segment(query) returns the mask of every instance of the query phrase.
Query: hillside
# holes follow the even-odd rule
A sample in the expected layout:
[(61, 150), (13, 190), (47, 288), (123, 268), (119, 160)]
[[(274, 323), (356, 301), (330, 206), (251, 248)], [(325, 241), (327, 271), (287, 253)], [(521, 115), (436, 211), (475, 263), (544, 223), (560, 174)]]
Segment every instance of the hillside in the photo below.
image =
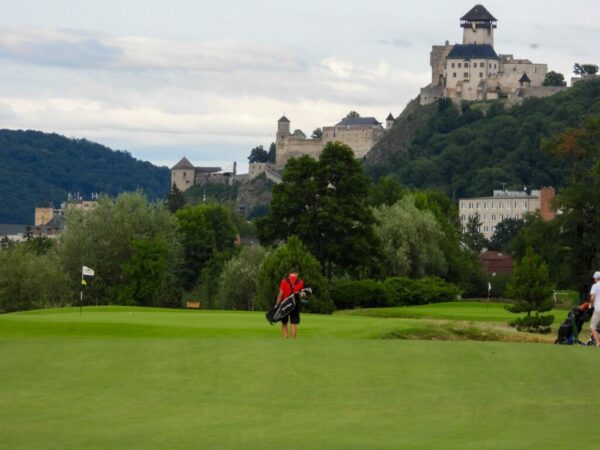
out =
[(505, 183), (507, 188), (521, 189), (525, 186), (532, 188), (549, 185), (560, 187), (563, 183), (564, 169), (540, 149), (543, 140), (562, 131), (568, 127), (578, 126), (587, 115), (600, 115), (600, 78), (577, 83), (573, 88), (551, 97), (527, 99), (520, 105), (505, 110), (503, 103), (465, 103), (459, 107), (447, 101), (439, 101), (435, 104), (423, 107), (412, 101), (393, 127), (374, 147), (365, 159), (365, 169), (374, 178), (391, 174), (407, 186), (417, 188), (439, 188), (455, 198), (466, 196), (490, 195), (492, 190), (500, 188)]
[(107, 147), (82, 139), (71, 139), (55, 134), (49, 134), (36, 131), (26, 131), (0, 130), (0, 223), (9, 223), (32, 224), (34, 219), (34, 208), (43, 203), (52, 202), (57, 206), (67, 198), (67, 194), (78, 192), (87, 198), (94, 192), (112, 195), (141, 188), (152, 198), (162, 197), (169, 191), (170, 171), (165, 167), (157, 167), (148, 162), (137, 160), (126, 151), (114, 151)]

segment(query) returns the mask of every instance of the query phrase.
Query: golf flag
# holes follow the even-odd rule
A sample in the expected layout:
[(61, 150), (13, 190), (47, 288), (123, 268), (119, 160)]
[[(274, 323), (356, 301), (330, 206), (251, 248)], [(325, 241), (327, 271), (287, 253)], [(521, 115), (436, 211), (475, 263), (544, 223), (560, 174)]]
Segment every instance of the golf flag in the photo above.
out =
[(87, 282), (83, 279), (82, 278), (81, 283), (83, 286), (87, 286)]
[(83, 266), (82, 271), (82, 276), (94, 276), (94, 270), (86, 266)]
[(488, 293), (491, 292), (492, 287), (490, 282), (488, 282)]

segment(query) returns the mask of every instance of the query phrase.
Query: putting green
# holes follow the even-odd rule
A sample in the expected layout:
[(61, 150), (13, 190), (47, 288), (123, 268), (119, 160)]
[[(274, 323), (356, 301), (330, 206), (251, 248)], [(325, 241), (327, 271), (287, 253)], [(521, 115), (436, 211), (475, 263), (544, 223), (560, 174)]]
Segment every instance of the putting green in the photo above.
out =
[(594, 382), (600, 369), (600, 353), (596, 349), (535, 344), (488, 342), (445, 342), (368, 339), (402, 326), (413, 327), (424, 320), (392, 320), (368, 317), (303, 315), (300, 340), (286, 341), (279, 337), (278, 328), (268, 326), (261, 313), (180, 311), (128, 308), (86, 308), (81, 317), (76, 309), (40, 311), (0, 316), (0, 449), (103, 449), (272, 448), (323, 449), (444, 448), (479, 449), (596, 448), (597, 433), (592, 425), (600, 392), (600, 383)]

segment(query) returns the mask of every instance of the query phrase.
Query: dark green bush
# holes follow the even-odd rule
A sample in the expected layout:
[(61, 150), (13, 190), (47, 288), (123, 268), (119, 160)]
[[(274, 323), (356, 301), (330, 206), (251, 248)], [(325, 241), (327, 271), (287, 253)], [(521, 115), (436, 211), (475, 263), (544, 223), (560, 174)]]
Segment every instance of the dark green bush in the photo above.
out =
[(412, 279), (405, 277), (393, 277), (385, 280), (385, 285), (387, 285), (392, 292), (392, 304), (397, 306), (404, 305), (416, 305), (449, 301), (455, 300), (462, 292), (457, 286), (447, 282), (440, 278), (436, 277), (425, 277), (418, 279)]
[(364, 280), (342, 280), (332, 283), (330, 287), (330, 294), (337, 309), (351, 309), (357, 307), (380, 307), (391, 306), (392, 302), (393, 292), (386, 284), (373, 280), (368, 279)]

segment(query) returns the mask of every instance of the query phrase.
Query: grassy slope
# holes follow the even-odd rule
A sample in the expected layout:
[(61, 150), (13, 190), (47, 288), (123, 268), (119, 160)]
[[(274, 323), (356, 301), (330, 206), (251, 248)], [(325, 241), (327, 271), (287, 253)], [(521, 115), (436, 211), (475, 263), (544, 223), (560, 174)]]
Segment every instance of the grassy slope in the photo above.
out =
[(360, 448), (459, 448), (463, 449), (550, 448), (593, 448), (598, 432), (587, 426), (596, 411), (600, 385), (590, 382), (597, 377), (600, 363), (596, 349), (545, 345), (494, 343), (410, 341), (365, 339), (399, 326), (414, 326), (419, 320), (393, 320), (363, 317), (328, 317), (305, 315), (301, 327), (303, 338), (295, 342), (278, 339), (278, 329), (269, 327), (260, 314), (106, 308), (88, 308), (80, 318), (77, 309), (0, 315), (0, 425), (0, 448), (89, 449), (126, 448)]
[[(505, 304), (479, 302), (449, 302), (417, 306), (382, 308), (371, 308), (341, 311), (337, 314), (389, 318), (429, 318), (451, 320), (486, 321), (497, 322), (507, 322), (514, 319), (516, 316), (505, 309)], [(553, 310), (547, 314), (553, 314), (555, 318), (555, 325), (563, 320), (569, 311), (561, 310)]]

